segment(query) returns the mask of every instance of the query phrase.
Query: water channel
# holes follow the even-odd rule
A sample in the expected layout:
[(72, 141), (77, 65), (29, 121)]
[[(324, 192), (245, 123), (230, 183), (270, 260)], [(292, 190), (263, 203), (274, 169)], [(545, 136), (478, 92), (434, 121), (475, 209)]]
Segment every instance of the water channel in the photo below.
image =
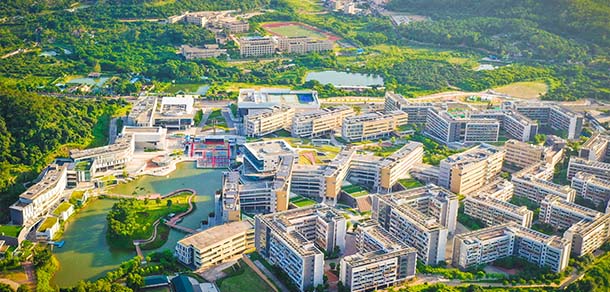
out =
[(334, 71), (321, 71), (319, 72), (309, 72), (306, 76), (306, 81), (315, 80), (323, 84), (331, 84), (334, 86), (384, 86), (384, 81), (382, 77), (375, 75)]
[[(65, 242), (64, 247), (55, 249), (54, 253), (59, 262), (60, 267), (54, 278), (54, 283), (62, 287), (73, 286), (80, 280), (91, 280), (101, 277), (107, 272), (115, 268), (122, 262), (135, 256), (135, 250), (113, 250), (107, 245), (105, 236), (106, 226), (106, 215), (116, 201), (101, 199), (91, 202), (71, 219), (62, 238)], [(180, 188), (191, 188), (197, 191), (196, 208), (194, 212), (184, 218), (180, 225), (192, 228), (198, 228), (201, 220), (206, 219), (209, 213), (213, 211), (213, 193), (221, 187), (221, 180), (222, 170), (197, 169), (194, 162), (184, 162), (177, 165), (177, 169), (166, 177), (144, 176), (128, 183), (119, 185), (110, 190), (109, 193), (143, 195), (149, 193), (166, 194)], [(184, 233), (172, 230), (166, 243), (157, 250), (173, 249), (177, 241), (184, 237)]]

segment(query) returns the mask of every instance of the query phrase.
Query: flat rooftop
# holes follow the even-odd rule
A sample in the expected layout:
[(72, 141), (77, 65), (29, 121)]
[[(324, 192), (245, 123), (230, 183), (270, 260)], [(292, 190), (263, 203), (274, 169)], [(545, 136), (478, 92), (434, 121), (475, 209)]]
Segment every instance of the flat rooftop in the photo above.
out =
[(297, 90), (274, 88), (264, 88), (259, 90), (249, 89), (240, 89), (238, 97), (238, 108), (253, 108), (270, 107), (276, 105), (288, 105), (297, 108), (301, 107), (319, 109), (320, 105), (318, 98), (318, 94), (316, 91), (306, 90), (297, 91)]
[(259, 160), (263, 160), (267, 156), (294, 155), (295, 151), (288, 143), (283, 140), (272, 140), (268, 141), (253, 142), (244, 144), (244, 147)]
[(245, 232), (254, 228), (253, 224), (249, 221), (245, 220), (225, 224), (213, 227), (192, 235), (184, 238), (179, 241), (179, 243), (188, 246), (192, 246), (200, 249), (212, 246), (227, 239)]
[(24, 192), (20, 194), (20, 198), (30, 200), (34, 200), (39, 196), (43, 194), (50, 189), (56, 186), (63, 174), (66, 170), (66, 166), (60, 166), (56, 164), (50, 164), (46, 170), (46, 172), (41, 180), (37, 183), (30, 187)]
[(109, 145), (105, 146), (82, 150), (78, 149), (74, 149), (70, 150), (70, 157), (75, 160), (86, 158), (91, 158), (96, 156), (118, 152), (126, 150), (130, 148), (133, 141), (133, 135), (129, 133), (125, 133), (122, 137), (117, 138), (114, 144)]

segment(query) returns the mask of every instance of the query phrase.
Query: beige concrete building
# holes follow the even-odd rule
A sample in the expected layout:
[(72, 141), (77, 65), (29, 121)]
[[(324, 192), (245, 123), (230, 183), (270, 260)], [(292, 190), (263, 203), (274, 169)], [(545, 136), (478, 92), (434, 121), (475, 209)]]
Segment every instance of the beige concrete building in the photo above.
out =
[(182, 45), (180, 48), (180, 52), (186, 60), (198, 59), (211, 58), (215, 58), (227, 53), (227, 50), (218, 48), (218, 45), (207, 45), (202, 48), (189, 46), (190, 45)]
[(506, 151), (505, 162), (506, 166), (513, 169), (522, 169), (541, 162), (545, 162), (549, 164), (553, 167), (562, 159), (564, 151), (563, 150), (555, 151), (550, 147), (535, 145), (510, 139), (504, 145)]
[(241, 210), (239, 194), (239, 182), (240, 176), (239, 172), (235, 171), (225, 172), (223, 173), (221, 194), (221, 198), (219, 198), (219, 203), (221, 204), (222, 218), (223, 223), (239, 221), (241, 220)]
[(320, 205), (312, 206), (264, 215), (256, 215), (255, 220), (255, 246), (259, 254), (271, 264), (275, 265), (284, 271), (300, 291), (315, 287), (323, 283), (324, 265), (324, 252), (329, 252), (334, 250), (345, 251), (346, 219), (332, 208)]
[(573, 224), (564, 234), (564, 238), (572, 242), (572, 253), (576, 256), (582, 256), (593, 252), (599, 248), (610, 239), (610, 214), (605, 214), (590, 222), (584, 221)]
[(540, 207), (539, 220), (552, 226), (557, 230), (565, 230), (577, 223), (583, 221), (589, 222), (593, 221), (597, 218), (602, 216), (602, 213), (565, 200), (559, 197), (552, 195), (547, 195), (540, 203)]
[(603, 162), (592, 160), (588, 160), (576, 157), (571, 157), (569, 162), (568, 169), (567, 177), (570, 181), (578, 172), (580, 172), (593, 175), (602, 180), (610, 181), (610, 163)]
[(265, 109), (255, 113), (250, 113), (244, 117), (244, 127), (246, 136), (251, 137), (258, 137), (270, 134), (276, 131), (283, 129), (290, 131), (291, 126), (295, 111), (292, 107), (281, 105), (276, 105), (267, 110)]
[(186, 237), (177, 242), (174, 253), (178, 261), (197, 270), (204, 270), (213, 266), (224, 262), (249, 251), (254, 249), (254, 226), (252, 222), (248, 221), (239, 221), (216, 226)]
[(376, 224), (368, 224), (358, 228), (357, 245), (358, 253), (348, 256), (342, 258), (340, 262), (340, 281), (352, 291), (367, 291), (376, 290), (399, 284), (415, 276), (417, 251), (401, 242), (385, 230), (381, 228)]
[(254, 57), (267, 56), (275, 54), (275, 50), (276, 46), (273, 38), (269, 37), (242, 37), (237, 40), (238, 45), (240, 50), (240, 55), (243, 57)]
[(598, 205), (607, 205), (610, 200), (610, 182), (606, 180), (600, 179), (593, 175), (585, 173), (579, 172), (572, 177), (571, 187), (576, 191), (576, 195), (591, 201)]
[(453, 155), (441, 161), (440, 165), (439, 180), (439, 185), (449, 189), (453, 192), (467, 195), (475, 193), (482, 187), (493, 181), (501, 171), (505, 154), (504, 150), (492, 146), (487, 144), (483, 144), (464, 152)]
[(514, 193), (515, 196), (527, 198), (540, 204), (545, 199), (547, 195), (554, 195), (573, 203), (576, 194), (575, 190), (570, 187), (556, 184), (550, 181), (553, 174), (553, 168), (548, 164), (541, 163), (531, 166), (513, 174), (511, 180), (515, 188)]
[(283, 52), (290, 54), (304, 54), (314, 52), (328, 51), (333, 49), (334, 42), (326, 39), (316, 39), (309, 37), (279, 37), (278, 40), (278, 49)]
[(474, 218), (480, 219), (487, 226), (493, 226), (511, 222), (515, 222), (521, 226), (529, 228), (531, 226), (533, 218), (533, 212), (529, 210), (524, 206), (517, 206), (513, 204), (490, 197), (480, 195), (478, 196), (469, 196), (463, 201), (464, 205), (464, 213)]
[(556, 236), (550, 236), (518, 225), (517, 223), (512, 222), (501, 225), (489, 227), (474, 231), (457, 235), (454, 240), (453, 257), (453, 265), (463, 269), (467, 269), (482, 264), (487, 264), (499, 259), (510, 256), (516, 256), (522, 258), (539, 266), (544, 266), (549, 268), (556, 273), (563, 271), (568, 265), (571, 245), (569, 241)]
[(377, 221), (381, 227), (400, 240), (418, 251), (417, 257), (426, 264), (432, 265), (445, 260), (445, 248), (448, 234), (455, 232), (458, 208), (458, 201), (457, 196), (449, 191), (433, 185), (384, 195), (376, 195), (372, 196), (373, 219)]
[(579, 157), (584, 159), (602, 162), (606, 162), (610, 161), (610, 152), (608, 150), (610, 143), (610, 136), (606, 135), (602, 135), (599, 133), (594, 133), (581, 147), (579, 151)]
[(509, 181), (499, 177), (498, 177), (493, 181), (486, 185), (477, 192), (476, 195), (480, 195), (496, 199), (502, 201), (507, 202), (512, 198), (514, 191), (514, 185)]
[(310, 112), (298, 113), (293, 117), (291, 131), (293, 137), (310, 138), (332, 133), (335, 131), (340, 130), (344, 119), (346, 118), (356, 116), (352, 108), (348, 106), (338, 106), (336, 107), (330, 107)]
[(384, 108), (385, 112), (388, 112), (397, 110), (401, 110), (408, 114), (408, 124), (425, 124), (427, 120), (428, 113), (428, 109), (434, 107), (434, 103), (418, 103), (410, 102), (405, 98), (401, 95), (393, 92), (387, 91), (385, 94), (385, 99)]
[(344, 118), (341, 133), (343, 139), (350, 141), (360, 141), (377, 138), (389, 135), (400, 126), (405, 125), (408, 121), (408, 115), (401, 111), (386, 112), (388, 113), (374, 112), (365, 114), (358, 116)]

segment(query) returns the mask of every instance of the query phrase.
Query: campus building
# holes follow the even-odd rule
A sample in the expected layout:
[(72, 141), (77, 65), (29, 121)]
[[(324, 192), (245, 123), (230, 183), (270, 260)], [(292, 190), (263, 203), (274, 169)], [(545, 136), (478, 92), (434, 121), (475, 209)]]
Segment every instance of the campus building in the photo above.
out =
[(249, 36), (251, 37), (242, 37), (237, 40), (237, 43), (239, 47), (241, 57), (254, 57), (267, 56), (275, 54), (275, 48), (276, 50), (275, 42), (272, 37)]
[(116, 139), (114, 144), (88, 149), (74, 149), (70, 150), (70, 158), (76, 163), (84, 161), (95, 161), (92, 168), (94, 172), (112, 169), (119, 169), (124, 167), (127, 162), (132, 160), (135, 148), (135, 140), (133, 134), (127, 133)]
[(504, 143), (504, 147), (506, 151), (505, 160), (505, 165), (512, 169), (522, 169), (538, 163), (542, 161), (547, 163), (554, 167), (563, 157), (563, 149), (556, 151), (551, 147), (530, 144), (511, 139)]
[[(279, 162), (275, 171), (271, 173), (271, 176), (266, 176), (262, 178), (247, 179), (245, 176), (239, 183), (239, 202), (242, 212), (253, 214), (264, 213), (270, 213), (287, 210), (289, 203), (289, 196), (291, 191), (292, 169), (295, 165), (294, 156), (289, 155), (279, 156)], [(237, 177), (232, 182), (236, 183), (241, 178)]]
[(494, 142), (498, 141), (500, 126), (500, 122), (494, 119), (484, 118), (471, 118), (464, 115), (463, 117), (456, 114), (452, 114), (445, 110), (432, 107), (428, 109), (427, 119), (425, 125), (425, 133), (432, 138), (444, 144), (458, 143), (461, 144), (469, 144), (481, 142)]
[(576, 223), (583, 221), (590, 222), (603, 215), (599, 212), (565, 200), (559, 197), (552, 195), (547, 195), (540, 203), (540, 207), (539, 220), (552, 226), (557, 230), (565, 230), (567, 229)]
[(281, 105), (276, 105), (268, 109), (261, 110), (256, 113), (250, 113), (244, 117), (244, 127), (246, 136), (251, 137), (258, 137), (270, 134), (276, 131), (283, 129), (290, 130), (295, 111), (292, 107)]
[(340, 129), (345, 118), (352, 117), (356, 114), (350, 106), (342, 106), (323, 108), (323, 109), (310, 112), (305, 112), (294, 115), (292, 122), (291, 133), (293, 137), (308, 138), (312, 138), (332, 133)]
[(217, 135), (208, 135), (210, 136), (198, 137), (191, 137), (183, 142), (186, 146), (185, 154), (190, 158), (196, 159), (198, 169), (199, 168), (225, 168), (229, 166), (237, 151), (237, 143), (227, 136)]
[(408, 115), (401, 111), (386, 112), (388, 113), (377, 112), (373, 112), (357, 116), (350, 117), (346, 117), (343, 121), (341, 132), (342, 138), (348, 141), (360, 141), (377, 138), (390, 135), (393, 132), (400, 126), (407, 124), (408, 120)]
[(380, 226), (401, 241), (417, 250), (417, 258), (429, 266), (445, 260), (445, 248), (448, 234), (455, 232), (458, 208), (458, 200), (456, 195), (442, 188), (432, 185), (389, 194), (372, 196), (372, 218), (378, 222)]
[(270, 141), (264, 141), (247, 143), (243, 145), (244, 158), (244, 162), (253, 168), (257, 173), (274, 173), (278, 167), (282, 156), (294, 156), (296, 155), (295, 151), (288, 143), (283, 140), (272, 140)]
[(510, 256), (516, 256), (522, 258), (539, 266), (549, 267), (552, 271), (557, 273), (562, 271), (568, 266), (571, 244), (568, 240), (555, 236), (550, 236), (521, 226), (516, 223), (512, 222), (501, 225), (494, 226), (466, 233), (456, 235), (454, 239), (453, 258), (453, 264), (461, 269), (467, 269), (478, 265), (491, 263), (496, 260)]
[(274, 106), (284, 105), (293, 108), (297, 112), (318, 110), (320, 109), (320, 105), (317, 92), (309, 90), (298, 90), (300, 91), (278, 88), (263, 88), (258, 90), (252, 89), (240, 89), (237, 103), (239, 116), (244, 116), (249, 115), (251, 110), (254, 114), (262, 109), (270, 109)]
[(277, 266), (284, 271), (300, 291), (315, 287), (323, 283), (324, 265), (324, 252), (343, 251), (345, 247), (346, 222), (344, 217), (332, 208), (320, 205), (316, 205), (265, 215), (256, 215), (255, 220), (255, 246), (260, 255), (273, 265)]
[(601, 133), (595, 133), (581, 146), (578, 157), (588, 160), (603, 162), (610, 162), (610, 151), (608, 151), (610, 143), (610, 136), (604, 135), (599, 134)]
[(569, 162), (567, 176), (568, 180), (572, 180), (575, 175), (580, 172), (591, 175), (595, 176), (599, 179), (606, 181), (610, 181), (610, 163), (603, 162), (592, 160), (588, 160), (576, 157), (571, 157)]
[(517, 206), (505, 201), (483, 195), (479, 195), (475, 196), (469, 196), (464, 199), (464, 213), (469, 216), (480, 220), (487, 226), (493, 226), (511, 222), (515, 222), (521, 226), (529, 228), (531, 226), (533, 218), (533, 212), (529, 210), (524, 206)]
[(473, 194), (488, 183), (492, 182), (501, 171), (503, 161), (505, 154), (504, 150), (492, 146), (487, 144), (483, 144), (464, 152), (452, 155), (441, 161), (440, 165), (439, 180), (439, 185), (448, 189), (455, 193), (459, 193), (465, 195)]
[(154, 112), (157, 105), (158, 99), (156, 96), (144, 96), (137, 101), (133, 103), (132, 107), (128, 115), (126, 124), (127, 126), (144, 127), (152, 127), (154, 122), (153, 117)]
[(572, 253), (576, 256), (582, 256), (593, 252), (598, 249), (610, 239), (610, 214), (605, 214), (592, 221), (581, 221), (574, 224), (566, 231), (564, 233), (564, 238), (568, 240), (572, 243)]
[(506, 202), (512, 198), (514, 190), (514, 185), (509, 181), (499, 177), (497, 178), (480, 189), (475, 195), (480, 195), (485, 196)]
[(231, 171), (227, 172), (223, 172), (222, 182), (222, 186), (219, 201), (221, 213), (222, 221), (223, 223), (239, 221), (241, 220), (241, 209), (239, 193), (240, 189), (240, 176), (239, 172), (235, 171)]
[(135, 149), (144, 150), (151, 149), (162, 150), (166, 150), (166, 145), (167, 129), (160, 127), (140, 127), (124, 126), (121, 132), (124, 135), (132, 135), (134, 140), (134, 145)]
[(600, 179), (593, 175), (585, 173), (579, 172), (572, 177), (571, 187), (576, 191), (576, 195), (581, 197), (593, 201), (597, 205), (604, 204), (602, 205), (607, 205), (610, 200), (610, 181)]
[(387, 91), (385, 94), (385, 99), (384, 108), (385, 112), (389, 112), (393, 111), (398, 110), (404, 111), (408, 116), (408, 124), (418, 124), (422, 125), (426, 123), (428, 114), (428, 109), (434, 107), (434, 103), (414, 103), (410, 102), (405, 98), (401, 95), (393, 92)]
[(67, 167), (55, 164), (51, 164), (42, 172), (42, 177), (38, 182), (31, 186), (24, 192), (20, 194), (18, 199), (14, 204), (9, 207), (12, 224), (19, 225), (30, 226), (38, 220), (57, 207), (64, 198), (63, 193), (67, 184)]
[(539, 204), (549, 195), (554, 195), (573, 203), (576, 193), (574, 190), (568, 186), (559, 185), (552, 182), (550, 180), (553, 174), (553, 167), (547, 164), (539, 163), (513, 174), (511, 180), (514, 186), (514, 195), (520, 197), (527, 198)]
[(193, 108), (194, 104), (194, 100), (193, 96), (179, 95), (174, 97), (163, 97), (160, 106), (158, 107), (158, 111), (154, 112), (154, 126), (180, 130), (187, 129), (194, 125), (194, 112)]
[(245, 220), (215, 226), (186, 237), (177, 242), (174, 253), (177, 259), (182, 263), (197, 270), (204, 270), (211, 267), (232, 259), (254, 249), (254, 227), (252, 222)]
[(583, 125), (583, 116), (575, 113), (565, 108), (554, 105), (550, 103), (531, 103), (525, 102), (521, 103), (505, 102), (502, 108), (512, 108), (532, 120), (538, 121), (541, 126), (547, 126), (555, 130), (564, 131), (568, 139), (579, 139)]
[(348, 256), (342, 258), (340, 262), (340, 281), (351, 291), (369, 291), (381, 289), (401, 283), (414, 277), (416, 272), (416, 265), (417, 251), (413, 248), (408, 246), (400, 241), (388, 232), (376, 224), (367, 224), (358, 228), (357, 243), (358, 253)]
[(283, 52), (290, 54), (304, 54), (312, 52), (316, 52), (327, 51), (332, 50), (334, 44), (331, 40), (323, 39), (316, 39), (309, 37), (301, 36), (296, 37), (278, 37), (278, 49)]
[(215, 58), (227, 54), (227, 49), (221, 49), (215, 44), (213, 45), (206, 45), (202, 48), (189, 46), (190, 45), (181, 45), (180, 52), (186, 60), (200, 59), (211, 58)]

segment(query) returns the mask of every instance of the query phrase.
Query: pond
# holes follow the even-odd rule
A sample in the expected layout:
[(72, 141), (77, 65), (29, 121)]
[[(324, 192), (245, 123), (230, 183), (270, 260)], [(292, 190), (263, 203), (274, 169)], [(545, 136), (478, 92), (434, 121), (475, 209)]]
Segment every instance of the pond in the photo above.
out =
[(66, 84), (74, 84), (85, 85), (101, 87), (105, 82), (111, 78), (107, 77), (93, 78), (87, 77), (84, 77), (80, 78), (74, 78), (67, 81)]
[[(135, 256), (135, 250), (113, 250), (107, 245), (105, 236), (106, 226), (106, 215), (116, 201), (110, 200), (97, 200), (88, 204), (84, 209), (77, 213), (68, 226), (62, 238), (65, 242), (64, 247), (55, 249), (54, 253), (60, 264), (60, 268), (54, 278), (54, 283), (62, 287), (73, 286), (80, 280), (91, 280), (104, 276), (106, 272), (116, 268), (121, 263)], [(148, 193), (156, 193), (165, 194), (180, 188), (191, 188), (197, 190), (196, 207), (194, 212), (184, 218), (180, 225), (195, 229), (199, 227), (201, 220), (207, 219), (208, 214), (214, 210), (214, 194), (221, 186), (222, 170), (197, 169), (194, 162), (184, 162), (177, 165), (177, 169), (166, 177), (143, 176), (131, 182), (119, 185), (110, 190), (110, 193), (142, 195)], [(173, 249), (177, 241), (184, 237), (184, 233), (172, 230), (166, 243), (157, 250)], [(148, 253), (153, 251), (144, 251)]]
[(323, 84), (331, 84), (336, 87), (368, 86), (383, 86), (384, 82), (383, 78), (377, 75), (357, 73), (342, 72), (336, 71), (321, 71), (317, 72), (309, 72), (306, 76), (306, 81), (315, 80)]

